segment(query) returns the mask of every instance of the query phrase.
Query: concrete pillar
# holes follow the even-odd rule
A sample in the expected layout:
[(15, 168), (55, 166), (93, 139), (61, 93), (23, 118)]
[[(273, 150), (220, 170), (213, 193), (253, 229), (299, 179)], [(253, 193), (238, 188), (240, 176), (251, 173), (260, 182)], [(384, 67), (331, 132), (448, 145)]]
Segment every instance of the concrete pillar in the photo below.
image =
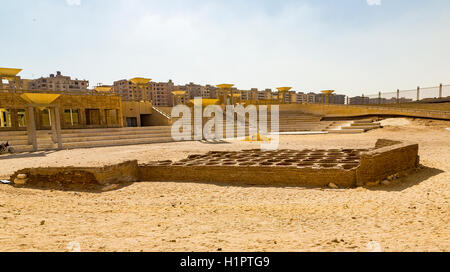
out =
[(379, 92), (378, 97), (378, 104), (381, 104), (381, 96), (382, 96), (381, 92)]
[(28, 109), (27, 128), (28, 140), (28, 144), (33, 146), (33, 151), (37, 151), (38, 148), (37, 141), (36, 124), (35, 119), (34, 108), (31, 106), (29, 106)]
[(140, 119), (141, 113), (140, 106), (140, 102), (135, 102), (136, 104), (136, 110), (137, 126), (140, 127), (141, 127), (141, 117)]
[(442, 98), (443, 94), (443, 84), (440, 84), (439, 91), (439, 98)]
[(421, 100), (420, 99), (420, 88), (418, 85), (417, 90), (417, 101)]
[(56, 112), (54, 107), (50, 107), (48, 108), (49, 110), (51, 126), (52, 138), (53, 143), (57, 143), (57, 139), (56, 122)]
[(61, 126), (61, 117), (59, 109), (59, 107), (55, 107), (53, 116), (55, 116), (55, 120), (54, 125), (56, 129), (56, 142), (58, 145), (58, 149), (62, 149), (62, 143)]
[(397, 89), (397, 103), (400, 103), (400, 91), (401, 90)]

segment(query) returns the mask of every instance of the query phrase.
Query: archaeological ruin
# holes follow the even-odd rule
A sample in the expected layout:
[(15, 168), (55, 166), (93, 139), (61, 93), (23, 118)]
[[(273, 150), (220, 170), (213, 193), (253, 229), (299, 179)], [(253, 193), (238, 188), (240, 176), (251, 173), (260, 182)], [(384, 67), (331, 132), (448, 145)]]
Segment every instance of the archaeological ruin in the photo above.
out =
[(419, 166), (418, 144), (379, 139), (374, 147), (366, 149), (337, 149), (321, 150), (317, 149), (268, 151), (254, 150), (245, 150), (237, 152), (210, 152), (206, 154), (192, 155), (182, 161), (162, 161), (145, 164), (139, 164), (134, 160), (117, 165), (102, 167), (60, 167), (25, 169), (16, 172), (10, 179), (17, 185), (26, 186), (43, 185), (58, 185), (63, 187), (69, 185), (76, 185), (80, 186), (95, 185), (104, 186), (138, 181), (147, 182), (188, 182), (221, 183), (237, 185), (261, 185), (268, 186), (280, 184), (290, 186), (325, 187), (332, 183), (341, 188), (349, 188), (377, 184), (393, 176), (401, 176), (415, 170)]

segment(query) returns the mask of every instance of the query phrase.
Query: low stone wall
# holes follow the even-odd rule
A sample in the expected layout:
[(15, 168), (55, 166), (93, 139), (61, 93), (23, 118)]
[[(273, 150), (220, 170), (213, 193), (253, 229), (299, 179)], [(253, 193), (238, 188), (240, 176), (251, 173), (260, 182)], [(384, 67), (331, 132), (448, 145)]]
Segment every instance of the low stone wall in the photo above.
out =
[(24, 169), (14, 174), (10, 180), (23, 182), (24, 177), (27, 185), (39, 183), (74, 184), (91, 184), (102, 185), (117, 184), (137, 181), (156, 182), (168, 181), (189, 182), (220, 183), (246, 185), (276, 185), (324, 187), (332, 183), (342, 188), (346, 188), (376, 184), (393, 175), (405, 173), (416, 169), (419, 163), (418, 150), (418, 145), (389, 140), (380, 139), (372, 149), (291, 150), (264, 151), (258, 150), (246, 150), (238, 152), (210, 152), (206, 154), (194, 155), (178, 162), (164, 161), (138, 165), (137, 161), (130, 161), (118, 165), (96, 168), (77, 168), (73, 167)]
[(134, 182), (139, 180), (138, 173), (138, 165), (137, 161), (129, 161), (116, 165), (101, 167), (65, 167), (31, 168), (18, 171), (11, 176), (11, 180), (18, 184), (17, 179), (23, 179), (21, 183), (24, 183), (28, 185), (39, 184), (43, 185), (46, 183), (64, 185), (97, 185), (118, 184), (128, 182)]
[(378, 148), (362, 154), (360, 166), (356, 169), (356, 186), (363, 186), (372, 183), (377, 183), (382, 181), (393, 175), (406, 173), (417, 168), (419, 164), (419, 159), (418, 152), (419, 148), (418, 144), (399, 143), (391, 140), (390, 145), (386, 140), (382, 140), (377, 143)]

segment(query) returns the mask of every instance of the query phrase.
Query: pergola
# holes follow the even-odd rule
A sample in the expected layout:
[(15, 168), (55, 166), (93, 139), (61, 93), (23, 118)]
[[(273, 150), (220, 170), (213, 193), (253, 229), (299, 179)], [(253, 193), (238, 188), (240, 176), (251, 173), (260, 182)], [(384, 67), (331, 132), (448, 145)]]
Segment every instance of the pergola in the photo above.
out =
[(112, 91), (113, 86), (110, 86), (105, 85), (101, 86), (97, 86), (94, 90), (100, 93), (107, 93)]
[(62, 95), (60, 94), (31, 93), (30, 93), (23, 93), (20, 97), (29, 103), (26, 107), (28, 112), (27, 124), (28, 144), (33, 145), (33, 151), (37, 151), (38, 147), (37, 141), (36, 124), (34, 110), (36, 108), (47, 108), (49, 109), (52, 137), (53, 142), (58, 144), (58, 149), (62, 149), (61, 125), (60, 112), (58, 105), (52, 103)]
[[(0, 68), (0, 82), (3, 83), (3, 80), (7, 80), (9, 83), (14, 82), (14, 88), (17, 89), (22, 89), (21, 82), (21, 78), (17, 74), (21, 72), (22, 70), (23, 69), (9, 68)], [(3, 87), (2, 84), (0, 87)]]
[[(329, 104), (330, 102), (330, 98), (328, 97), (332, 96), (335, 91), (333, 90), (325, 90), (321, 92), (322, 94), (323, 99), (322, 99), (324, 104)], [(333, 102), (334, 104), (334, 101)]]
[(227, 103), (228, 97), (232, 97), (230, 99), (230, 104), (232, 105), (236, 104), (234, 102), (234, 93), (233, 88), (234, 84), (221, 84), (216, 86), (219, 88), (219, 92), (218, 96), (220, 101), (222, 105), (226, 105)]
[[(142, 100), (145, 100), (146, 92), (146, 88), (149, 84), (152, 79), (139, 77), (137, 77), (135, 78), (130, 79), (130, 80), (133, 85), (133, 89), (135, 90), (140, 88), (142, 93)], [(133, 93), (133, 101), (134, 99), (134, 91)]]
[(176, 105), (182, 104), (182, 98), (185, 96), (186, 92), (187, 91), (178, 90), (176, 90), (172, 92), (173, 98), (173, 106), (178, 106)]
[(293, 88), (291, 87), (279, 87), (278, 89), (277, 87), (278, 93), (278, 102), (281, 104), (286, 104), (286, 93), (287, 93)]

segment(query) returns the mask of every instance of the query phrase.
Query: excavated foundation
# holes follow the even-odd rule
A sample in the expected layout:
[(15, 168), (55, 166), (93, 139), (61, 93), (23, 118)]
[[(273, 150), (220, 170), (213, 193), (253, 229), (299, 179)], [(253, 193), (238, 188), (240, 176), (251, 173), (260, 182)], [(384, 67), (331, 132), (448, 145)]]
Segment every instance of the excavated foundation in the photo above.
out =
[(375, 147), (370, 149), (288, 150), (267, 151), (255, 150), (245, 150), (237, 152), (220, 152), (214, 151), (206, 154), (192, 155), (185, 159), (177, 162), (163, 161), (138, 165), (136, 161), (125, 162), (119, 165), (97, 168), (45, 168), (25, 169), (17, 172), (11, 177), (13, 181), (17, 179), (28, 184), (40, 182), (67, 184), (97, 184), (104, 185), (135, 181), (172, 181), (218, 183), (257, 185), (269, 185), (282, 184), (296, 186), (307, 186), (322, 187), (333, 183), (340, 187), (347, 188), (379, 182), (393, 175), (406, 173), (417, 168), (419, 162), (418, 153), (418, 145), (388, 140), (378, 140)]

